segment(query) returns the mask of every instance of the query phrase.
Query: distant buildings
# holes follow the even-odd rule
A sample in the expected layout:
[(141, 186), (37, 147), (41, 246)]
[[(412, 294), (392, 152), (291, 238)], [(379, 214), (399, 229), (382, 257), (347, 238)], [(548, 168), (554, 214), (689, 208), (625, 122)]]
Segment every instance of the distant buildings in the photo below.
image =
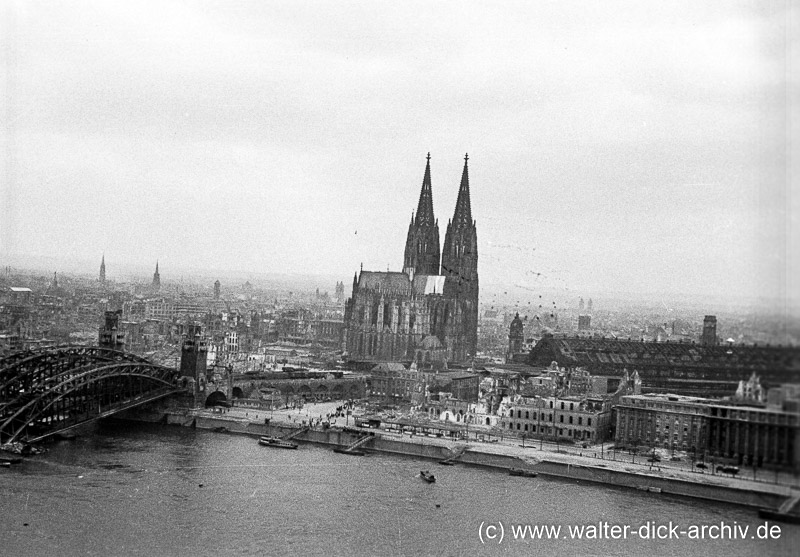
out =
[(124, 333), (120, 323), (120, 319), (122, 314), (122, 310), (105, 311), (104, 316), (104, 321), (99, 331), (98, 346), (109, 348), (116, 350), (124, 351), (125, 348)]
[(162, 298), (157, 300), (150, 300), (146, 302), (145, 310), (147, 319), (164, 320), (173, 318), (175, 315), (175, 308), (173, 303)]
[(507, 356), (507, 361), (514, 361), (515, 355), (523, 354), (524, 336), (524, 325), (517, 311), (509, 327), (509, 333), (508, 337), (509, 341)]
[(32, 294), (32, 289), (25, 287), (12, 287), (14, 286), (8, 288), (8, 300), (10, 304), (26, 304), (31, 302)]
[(735, 393), (734, 398), (739, 401), (747, 401), (761, 403), (765, 401), (765, 392), (756, 373), (754, 372), (749, 379), (740, 381)]
[[(716, 397), (731, 395), (737, 388), (740, 382), (756, 372), (766, 384), (775, 385), (795, 381), (800, 374), (800, 348), (765, 346), (702, 344), (683, 342), (648, 342), (610, 338), (558, 337), (546, 334), (532, 350), (528, 358), (529, 365), (545, 367), (552, 362), (569, 369), (582, 367), (594, 375), (606, 376), (611, 380), (621, 377), (626, 372), (638, 371), (645, 389), (651, 392), (674, 393), (691, 396)], [(712, 334), (710, 325), (716, 322), (707, 319), (708, 328), (704, 328), (704, 334), (709, 340)]]
[(57, 272), (54, 272), (52, 281), (50, 285), (46, 291), (46, 294), (52, 297), (63, 297), (66, 295), (66, 291), (59, 283), (58, 279)]
[(717, 335), (716, 331), (717, 323), (716, 317), (711, 315), (706, 315), (704, 319), (701, 342), (704, 346), (713, 346), (717, 344)]
[(474, 403), (478, 401), (478, 392), (480, 380), (480, 376), (474, 373), (457, 371), (449, 373), (447, 372), (438, 374), (432, 379), (435, 381), (434, 385), (438, 384), (442, 391), (450, 393), (453, 399)]

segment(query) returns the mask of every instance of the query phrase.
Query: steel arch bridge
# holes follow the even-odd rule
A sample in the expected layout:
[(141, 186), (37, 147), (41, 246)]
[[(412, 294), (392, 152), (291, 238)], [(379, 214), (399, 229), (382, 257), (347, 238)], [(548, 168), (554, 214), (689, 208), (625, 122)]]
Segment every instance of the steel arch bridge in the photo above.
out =
[(177, 384), (177, 370), (154, 364), (136, 355), (107, 348), (66, 345), (16, 353), (0, 360), (0, 443), (20, 442), (31, 443), (81, 424), (182, 391)]

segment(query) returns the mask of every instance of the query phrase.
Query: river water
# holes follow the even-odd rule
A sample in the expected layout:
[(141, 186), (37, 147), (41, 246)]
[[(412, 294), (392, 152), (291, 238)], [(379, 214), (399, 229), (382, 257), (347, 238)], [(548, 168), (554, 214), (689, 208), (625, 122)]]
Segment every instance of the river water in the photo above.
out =
[[(377, 454), (361, 457), (341, 455), (323, 447), (302, 444), (297, 451), (260, 447), (253, 438), (180, 428), (116, 422), (102, 424), (76, 440), (51, 443), (49, 451), (12, 468), (0, 469), (0, 555), (17, 556), (70, 555), (125, 556), (286, 555), (718, 555), (728, 557), (752, 555), (795, 555), (800, 543), (800, 527), (780, 524), (780, 539), (750, 539), (764, 523), (754, 510), (625, 489), (544, 478), (518, 478), (495, 470), (462, 466), (445, 467), (421, 459)], [(623, 528), (627, 524), (632, 532), (652, 520), (658, 525), (677, 524), (678, 539), (646, 539), (630, 533), (627, 539), (569, 539), (569, 527), (601, 523)], [(520, 524), (562, 526), (559, 540), (514, 539), (512, 526)], [(717, 531), (708, 527), (723, 524), (749, 528), (745, 539), (688, 539), (691, 526), (706, 527), (706, 538)], [(436, 473), (437, 483), (427, 484), (417, 476), (422, 468)]]

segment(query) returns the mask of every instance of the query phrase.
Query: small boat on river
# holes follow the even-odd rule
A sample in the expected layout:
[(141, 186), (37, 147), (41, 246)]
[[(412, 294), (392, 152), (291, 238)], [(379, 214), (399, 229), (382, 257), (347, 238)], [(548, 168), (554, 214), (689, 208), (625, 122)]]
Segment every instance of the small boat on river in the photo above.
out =
[(420, 473), (420, 477), (425, 481), (429, 483), (434, 483), (435, 481), (435, 476), (428, 471), (421, 471)]
[(535, 477), (539, 474), (536, 472), (522, 469), (518, 468), (512, 468), (508, 471), (511, 476), (530, 477)]
[(271, 447), (289, 449), (298, 449), (298, 444), (272, 437), (263, 436), (259, 438), (259, 444), (263, 446), (267, 446)]

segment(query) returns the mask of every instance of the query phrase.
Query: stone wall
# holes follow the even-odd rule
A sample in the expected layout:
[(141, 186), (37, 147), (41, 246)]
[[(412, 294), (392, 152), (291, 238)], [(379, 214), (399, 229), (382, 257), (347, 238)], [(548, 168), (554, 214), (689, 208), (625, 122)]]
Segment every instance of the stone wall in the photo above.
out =
[[(541, 475), (565, 479), (591, 482), (630, 488), (650, 489), (665, 494), (682, 496), (760, 508), (777, 509), (786, 498), (784, 495), (695, 482), (685, 480), (602, 468), (602, 463), (595, 466), (579, 465), (546, 460), (525, 459), (514, 456), (481, 451), (473, 448), (465, 451), (458, 459), (459, 463), (503, 470), (517, 468), (534, 471)], [(299, 429), (285, 424), (263, 424), (227, 417), (196, 416), (185, 412), (162, 414), (159, 420), (138, 419), (136, 413), (120, 418), (156, 422), (208, 430), (216, 430), (255, 437), (266, 435), (277, 437), (287, 435)], [(440, 460), (452, 457), (455, 451), (443, 446), (377, 436), (363, 448), (369, 450), (435, 460)], [(349, 445), (361, 436), (357, 433), (334, 429), (312, 429), (299, 436), (295, 441), (342, 447)], [(155, 414), (155, 409), (140, 417), (146, 418)]]

